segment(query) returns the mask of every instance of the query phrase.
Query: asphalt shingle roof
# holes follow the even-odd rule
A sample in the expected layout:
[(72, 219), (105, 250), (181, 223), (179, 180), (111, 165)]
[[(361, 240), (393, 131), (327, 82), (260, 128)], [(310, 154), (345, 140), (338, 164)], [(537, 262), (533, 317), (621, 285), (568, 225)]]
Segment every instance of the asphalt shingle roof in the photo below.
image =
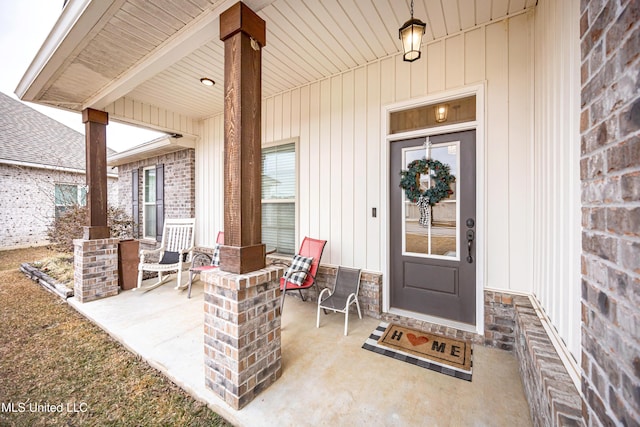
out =
[[(8, 96), (0, 91), (0, 161), (7, 160), (37, 164), (49, 166), (85, 170), (85, 140), (84, 135)], [(108, 149), (109, 154), (113, 151)]]

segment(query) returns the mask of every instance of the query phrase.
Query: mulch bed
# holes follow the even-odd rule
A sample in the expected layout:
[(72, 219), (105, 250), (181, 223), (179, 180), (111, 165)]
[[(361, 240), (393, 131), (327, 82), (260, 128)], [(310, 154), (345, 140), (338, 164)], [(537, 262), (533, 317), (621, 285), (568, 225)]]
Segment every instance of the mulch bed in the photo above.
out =
[(30, 250), (0, 251), (0, 362), (0, 425), (30, 426), (45, 425), (163, 425), (224, 426), (229, 424), (205, 405), (195, 400), (141, 359), (128, 351), (66, 304), (63, 300), (46, 291), (18, 270), (20, 263), (34, 261), (54, 254), (40, 248)]

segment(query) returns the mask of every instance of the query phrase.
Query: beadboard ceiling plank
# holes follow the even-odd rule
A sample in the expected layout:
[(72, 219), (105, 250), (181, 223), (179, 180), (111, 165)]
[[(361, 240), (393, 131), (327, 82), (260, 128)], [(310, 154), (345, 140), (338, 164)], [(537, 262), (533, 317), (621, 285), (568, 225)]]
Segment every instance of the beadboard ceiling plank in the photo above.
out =
[(141, 6), (135, 3), (131, 0), (123, 5), (122, 10), (126, 12), (133, 17), (135, 17), (146, 25), (153, 28), (162, 34), (164, 39), (170, 36), (179, 30), (179, 27), (175, 19), (171, 22), (167, 22), (164, 16), (158, 12), (160, 10), (151, 4), (146, 6)]
[(115, 39), (122, 40), (126, 40), (127, 43), (131, 43), (133, 45), (137, 48), (143, 50), (147, 53), (151, 52), (155, 47), (156, 45), (144, 37), (140, 37), (138, 32), (132, 33), (122, 26), (116, 25), (115, 26), (113, 22), (109, 22), (104, 28), (104, 32), (109, 35)]
[(393, 51), (395, 52), (402, 48), (399, 38), (399, 29), (408, 18), (405, 15), (399, 16), (394, 9), (392, 4), (397, 2), (394, 0), (372, 0), (372, 6), (379, 18), (379, 21), (382, 27), (386, 29), (387, 36), (391, 41), (394, 47)]
[(149, 25), (141, 18), (128, 12), (123, 9), (119, 10), (111, 21), (116, 25), (122, 26), (128, 29), (130, 33), (138, 35), (138, 37), (145, 38), (155, 45), (156, 47), (167, 39), (167, 34), (151, 25)]
[(337, 0), (306, 0), (305, 3), (310, 10), (312, 14), (316, 16), (319, 21), (324, 24), (329, 32), (334, 29), (345, 35), (340, 37), (344, 42), (345, 48), (358, 63), (367, 62), (377, 58), (367, 41), (351, 19), (344, 11)]
[[(106, 102), (121, 97), (193, 118), (213, 116), (222, 112), (224, 80), (224, 46), (217, 36), (218, 18), (208, 14), (215, 10), (216, 14), (230, 4), (230, 0), (159, 0), (152, 2), (141, 0), (121, 0), (119, 4), (101, 17), (102, 23), (68, 60), (41, 92), (42, 101), (73, 107), (95, 101)], [(268, 97), (326, 78), (401, 51), (398, 28), (410, 18), (410, 0), (245, 0), (267, 23), (267, 44), (262, 53), (263, 72), (262, 95)], [(535, 0), (415, 0), (414, 17), (428, 23), (423, 44), (493, 21), (535, 6)], [(217, 83), (212, 88), (204, 87), (198, 80), (203, 77), (212, 78)], [(175, 60), (157, 61), (158, 57)], [(199, 37), (183, 37), (193, 33)], [(131, 76), (125, 85), (120, 84)]]
[(460, 21), (460, 16), (458, 8), (458, 3), (455, 1), (451, 1), (441, 0), (440, 2), (446, 29), (448, 34), (453, 34), (458, 32), (462, 29)]
[[(376, 59), (386, 56), (394, 51), (398, 51), (393, 45), (393, 50), (387, 51), (379, 38), (380, 31), (376, 29), (385, 27), (377, 25), (379, 21), (374, 9), (368, 0), (358, 0), (358, 4), (353, 0), (341, 0), (339, 5), (336, 5), (336, 9), (331, 9), (333, 13), (341, 13), (342, 10), (350, 19), (353, 24), (352, 28), (360, 33), (373, 53)], [(368, 13), (366, 18), (358, 5), (363, 6), (368, 3), (368, 9), (375, 13)], [(331, 5), (328, 2), (327, 6)], [(373, 18), (373, 20), (366, 19)]]
[(493, 0), (476, 0), (476, 5), (475, 9), (476, 15), (476, 25), (479, 25), (488, 22), (492, 19), (492, 8)]
[(476, 25), (476, 15), (475, 11), (476, 5), (476, 0), (457, 0), (460, 19), (460, 24), (462, 29), (468, 29)]
[(521, 11), (526, 8), (526, 0), (510, 0), (509, 2), (508, 13), (516, 13)]
[(297, 27), (294, 22), (288, 20), (286, 13), (291, 10), (286, 8), (286, 2), (281, 3), (284, 10), (282, 12), (277, 8), (271, 7), (264, 11), (269, 23), (267, 31), (267, 46), (270, 47), (269, 38), (273, 38), (279, 42), (274, 44), (277, 48), (267, 50), (287, 55), (281, 59), (288, 62), (295, 61), (303, 61), (313, 68), (317, 73), (311, 73), (315, 75), (324, 76), (334, 74), (341, 69), (327, 56), (330, 52), (328, 47), (323, 41), (309, 35), (309, 32)]
[(162, 10), (178, 19), (184, 24), (188, 24), (193, 19), (202, 13), (205, 10), (187, 1), (180, 2), (176, 2), (172, 0), (154, 0), (154, 4)]
[(418, 17), (423, 16), (427, 16), (432, 29), (432, 33), (435, 40), (444, 37), (448, 34), (441, 2), (438, 0), (420, 0), (415, 3), (414, 16)]
[(267, 9), (274, 12), (278, 11), (280, 19), (285, 20), (285, 22), (279, 22), (278, 25), (285, 28), (289, 25), (293, 26), (299, 34), (304, 35), (305, 43), (311, 46), (330, 62), (338, 70), (355, 66), (357, 64), (350, 56), (347, 51), (341, 44), (339, 39), (334, 32), (327, 29), (324, 23), (320, 22), (309, 10), (304, 4), (296, 3), (294, 8), (291, 1), (282, 1)]
[(492, 3), (491, 19), (496, 20), (501, 18), (507, 15), (509, 7), (509, 0), (493, 0)]

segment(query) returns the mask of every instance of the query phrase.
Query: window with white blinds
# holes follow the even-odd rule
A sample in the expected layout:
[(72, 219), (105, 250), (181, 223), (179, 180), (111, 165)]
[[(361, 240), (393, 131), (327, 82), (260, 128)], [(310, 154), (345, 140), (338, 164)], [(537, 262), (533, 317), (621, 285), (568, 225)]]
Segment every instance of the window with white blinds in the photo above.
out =
[(276, 248), (278, 253), (291, 254), (296, 253), (295, 240), (296, 164), (295, 142), (263, 148), (262, 153), (262, 241), (268, 248)]

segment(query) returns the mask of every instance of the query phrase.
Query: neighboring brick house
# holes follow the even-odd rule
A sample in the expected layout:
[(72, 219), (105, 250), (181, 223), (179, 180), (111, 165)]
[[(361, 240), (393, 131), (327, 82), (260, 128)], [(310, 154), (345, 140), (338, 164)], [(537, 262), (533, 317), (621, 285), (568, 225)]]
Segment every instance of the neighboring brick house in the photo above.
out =
[(158, 138), (120, 153), (109, 155), (107, 161), (109, 166), (118, 168), (118, 182), (119, 206), (134, 218), (134, 237), (140, 239), (143, 245), (154, 246), (161, 240), (164, 218), (190, 218), (195, 217), (195, 145), (193, 139), (174, 136), (167, 136)]
[[(2, 184), (0, 188), (0, 250), (47, 244), (46, 229), (56, 215), (61, 213), (71, 202), (82, 203), (86, 200), (85, 177), (85, 139), (82, 134), (31, 108), (19, 101), (0, 92), (0, 175)], [(115, 172), (108, 177), (108, 199), (114, 203), (117, 199), (117, 176)]]

